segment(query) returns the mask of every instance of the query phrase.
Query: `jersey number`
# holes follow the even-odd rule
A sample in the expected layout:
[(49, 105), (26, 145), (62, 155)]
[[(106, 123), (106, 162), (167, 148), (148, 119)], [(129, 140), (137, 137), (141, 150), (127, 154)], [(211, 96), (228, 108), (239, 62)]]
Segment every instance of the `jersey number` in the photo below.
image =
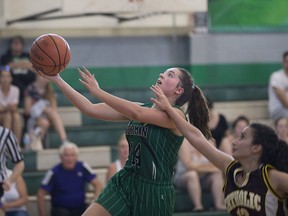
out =
[(140, 167), (141, 165), (141, 159), (140, 155), (141, 149), (141, 145), (139, 142), (135, 148), (132, 161), (132, 165), (137, 166), (135, 167)]
[(246, 209), (242, 208), (238, 208), (236, 213), (237, 213), (238, 216), (249, 216), (249, 213)]

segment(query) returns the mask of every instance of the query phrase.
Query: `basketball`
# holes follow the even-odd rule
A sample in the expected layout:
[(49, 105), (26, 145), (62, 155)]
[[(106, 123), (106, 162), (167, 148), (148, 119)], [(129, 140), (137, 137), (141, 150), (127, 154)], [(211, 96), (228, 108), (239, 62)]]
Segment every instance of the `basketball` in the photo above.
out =
[(35, 39), (32, 44), (30, 51), (30, 60), (36, 70), (40, 71), (49, 76), (53, 76), (59, 73), (65, 69), (69, 63), (71, 54), (69, 45), (67, 41), (62, 37), (56, 34), (44, 34)]

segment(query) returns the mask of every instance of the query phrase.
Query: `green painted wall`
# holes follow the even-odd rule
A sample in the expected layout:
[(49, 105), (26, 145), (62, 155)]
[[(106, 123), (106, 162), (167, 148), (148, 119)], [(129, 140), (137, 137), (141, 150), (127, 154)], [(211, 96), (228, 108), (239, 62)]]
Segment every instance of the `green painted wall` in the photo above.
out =
[[(265, 64), (219, 64), (184, 66), (180, 66), (190, 70), (197, 84), (202, 87), (218, 86), (219, 87), (232, 86), (263, 85), (263, 86), (268, 84), (269, 77), (272, 72), (279, 69), (282, 65), (275, 63), (269, 63)], [(120, 89), (147, 88), (155, 83), (159, 75), (159, 73), (172, 66), (144, 66), (142, 67), (100, 68), (87, 68), (93, 73), (94, 73), (99, 82), (101, 87), (105, 89), (114, 89), (112, 88)], [(79, 76), (76, 68), (69, 68), (60, 75), (76, 89), (83, 90), (84, 88), (79, 81)]]

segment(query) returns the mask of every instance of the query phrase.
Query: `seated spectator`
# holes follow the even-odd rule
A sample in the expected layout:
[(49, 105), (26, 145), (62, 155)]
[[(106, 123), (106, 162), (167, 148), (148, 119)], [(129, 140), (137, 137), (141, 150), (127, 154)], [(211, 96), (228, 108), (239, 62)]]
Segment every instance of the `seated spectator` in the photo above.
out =
[(275, 131), (279, 139), (280, 139), (286, 142), (287, 144), (288, 142), (288, 118), (286, 117), (281, 117), (277, 119), (274, 123), (275, 127)]
[(225, 138), (229, 137), (229, 129), (227, 121), (224, 115), (221, 114), (216, 111), (215, 111), (213, 102), (207, 98), (207, 105), (209, 109), (209, 122), (208, 124), (211, 131), (212, 137), (213, 137), (215, 142), (215, 146), (220, 150), (226, 153), (231, 155), (232, 153), (232, 146), (230, 142), (227, 142), (227, 138), (226, 140)]
[(246, 116), (241, 115), (239, 116), (233, 121), (232, 126), (232, 131), (229, 142), (232, 143), (233, 141), (234, 140), (239, 138), (241, 134), (241, 133), (245, 127), (249, 125), (250, 121), (249, 120)]
[[(17, 142), (16, 136), (13, 133), (13, 132), (8, 129), (1, 126), (0, 127), (0, 135), (1, 133), (0, 140), (0, 164), (1, 162), (0, 171), (0, 200), (3, 195), (4, 191), (8, 191), (10, 188), (12, 183), (15, 182), (22, 173), (24, 169), (24, 165), (23, 156), (20, 150), (20, 148)], [(12, 161), (15, 164), (13, 168), (12, 174), (8, 177), (6, 164), (7, 160), (7, 159)]]
[(63, 144), (67, 141), (67, 137), (65, 129), (61, 119), (57, 111), (57, 102), (55, 93), (49, 81), (37, 74), (35, 82), (28, 86), (25, 92), (25, 98), (24, 111), (27, 117), (29, 116), (27, 123), (27, 130), (32, 140), (31, 146), (35, 140), (39, 139), (40, 136), (42, 142), (51, 124), (53, 125), (61, 140)]
[(107, 174), (106, 177), (106, 182), (108, 182), (111, 177), (117, 172), (121, 170), (124, 166), (128, 158), (129, 152), (129, 145), (125, 135), (123, 133), (118, 141), (117, 147), (118, 155), (118, 159), (111, 164), (110, 165), (108, 168)]
[(29, 55), (28, 53), (24, 51), (24, 45), (25, 45), (23, 37), (19, 36), (14, 36), (16, 37), (11, 38), (9, 42), (9, 47), (4, 55), (1, 56), (1, 65), (9, 65), (12, 70), (13, 81), (13, 85), (16, 85), (20, 90), (20, 105), (22, 106), (24, 102), (24, 92), (27, 86), (32, 83), (35, 79), (35, 75), (33, 72), (34, 70), (31, 63), (29, 59)]
[(283, 55), (282, 59), (283, 61), (283, 69), (281, 69), (272, 73), (270, 77), (269, 84), (268, 92), (269, 100), (269, 114), (273, 121), (276, 121), (278, 118), (283, 117), (288, 117), (288, 51), (286, 51)]
[[(2, 208), (5, 212), (5, 216), (28, 216), (28, 215), (25, 204), (27, 203), (28, 199), (27, 189), (26, 184), (22, 176), (20, 175), (16, 180), (16, 181), (11, 184), (10, 190), (4, 192), (2, 204)], [(7, 174), (9, 178), (12, 174), (12, 170), (7, 169)]]
[(0, 124), (9, 129), (15, 134), (19, 142), (21, 141), (22, 126), (21, 117), (18, 110), (19, 96), (19, 89), (18, 87), (11, 84), (12, 82), (12, 77), (11, 73), (10, 68), (9, 66), (0, 66)]
[(179, 151), (179, 159), (177, 163), (176, 172), (174, 178), (174, 183), (176, 188), (185, 189), (187, 190), (190, 198), (194, 205), (193, 211), (198, 212), (205, 210), (202, 203), (202, 194), (201, 185), (204, 190), (210, 190), (213, 196), (214, 200), (214, 208), (217, 210), (225, 210), (224, 202), (224, 198), (222, 192), (222, 187), (224, 183), (222, 174), (220, 170), (213, 165), (201, 154), (185, 139)]
[(94, 188), (94, 198), (97, 198), (100, 193), (102, 189), (102, 185), (96, 176), (93, 172), (90, 166), (86, 163), (78, 160), (78, 148), (75, 144), (71, 143), (66, 143), (60, 147), (60, 156), (61, 162), (48, 171), (42, 181), (41, 186), (37, 194), (37, 201), (39, 213), (39, 216), (43, 216), (47, 215), (45, 201), (45, 195), (50, 193), (51, 199), (51, 215), (56, 216), (79, 216), (86, 210), (85, 195), (86, 183), (91, 183)]

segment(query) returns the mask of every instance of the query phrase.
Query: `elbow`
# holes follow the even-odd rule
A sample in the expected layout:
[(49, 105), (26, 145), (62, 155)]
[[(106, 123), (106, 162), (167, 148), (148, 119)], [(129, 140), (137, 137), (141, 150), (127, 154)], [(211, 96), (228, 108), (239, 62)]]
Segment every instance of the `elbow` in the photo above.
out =
[(136, 107), (138, 108), (131, 110), (129, 116), (126, 116), (133, 120), (140, 122), (143, 122), (143, 115), (140, 108)]
[(28, 195), (27, 194), (23, 196), (22, 201), (23, 199), (23, 201), (24, 206), (27, 202), (28, 204)]

